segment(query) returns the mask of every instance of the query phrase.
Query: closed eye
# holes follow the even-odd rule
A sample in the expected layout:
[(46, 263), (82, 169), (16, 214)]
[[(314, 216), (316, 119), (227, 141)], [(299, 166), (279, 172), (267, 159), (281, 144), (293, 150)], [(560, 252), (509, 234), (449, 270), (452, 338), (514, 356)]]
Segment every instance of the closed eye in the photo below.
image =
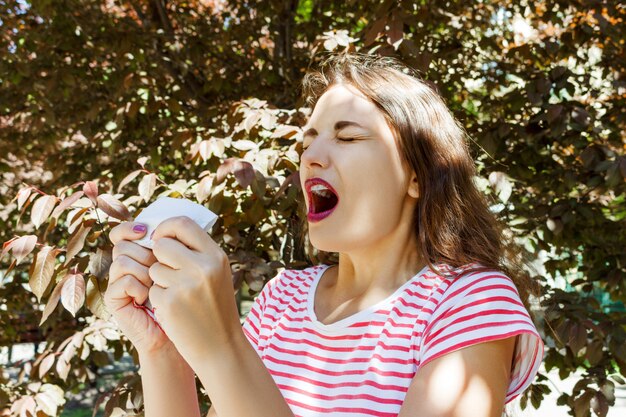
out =
[[(344, 138), (336, 137), (335, 139), (342, 142), (351, 142), (355, 141), (355, 138)], [(303, 146), (303, 151), (305, 151), (310, 145), (308, 146)]]

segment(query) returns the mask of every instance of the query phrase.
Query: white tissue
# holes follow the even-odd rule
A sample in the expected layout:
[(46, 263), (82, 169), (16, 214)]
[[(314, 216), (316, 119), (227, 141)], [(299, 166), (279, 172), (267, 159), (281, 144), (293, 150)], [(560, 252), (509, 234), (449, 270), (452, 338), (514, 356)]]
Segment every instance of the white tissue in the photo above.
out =
[(162, 197), (155, 201), (141, 212), (134, 220), (147, 226), (147, 231), (144, 237), (134, 242), (151, 250), (154, 243), (150, 237), (159, 224), (165, 220), (173, 217), (186, 216), (192, 219), (205, 231), (209, 232), (217, 219), (217, 215), (205, 207), (201, 205), (185, 199), (166, 197)]

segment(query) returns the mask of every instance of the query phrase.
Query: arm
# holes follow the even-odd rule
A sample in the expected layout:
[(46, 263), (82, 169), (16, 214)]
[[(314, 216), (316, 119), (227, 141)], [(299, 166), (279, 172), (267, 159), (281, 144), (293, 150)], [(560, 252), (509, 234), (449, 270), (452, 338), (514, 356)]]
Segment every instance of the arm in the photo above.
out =
[(200, 417), (194, 372), (177, 351), (164, 350), (149, 354), (140, 354), (139, 358), (144, 400), (145, 417), (168, 417), (173, 416)]
[[(233, 340), (230, 347), (219, 352), (211, 352), (194, 368), (213, 403), (207, 417), (217, 417), (217, 409), (220, 417), (254, 416), (259, 417), (294, 417), (292, 412), (269, 372), (250, 343), (241, 330)], [(245, 384), (246, 395), (242, 395), (242, 383)]]
[(444, 355), (425, 364), (417, 372), (409, 388), (398, 417), (420, 416), (427, 417), (502, 417), (504, 402), (510, 378), (510, 372), (516, 337), (476, 344)]

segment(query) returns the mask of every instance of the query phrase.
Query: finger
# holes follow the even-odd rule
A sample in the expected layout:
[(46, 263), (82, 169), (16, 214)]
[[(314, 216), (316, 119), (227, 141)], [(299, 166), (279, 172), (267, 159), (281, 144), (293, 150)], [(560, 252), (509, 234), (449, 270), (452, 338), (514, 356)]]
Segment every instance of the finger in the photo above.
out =
[(180, 271), (173, 269), (168, 266), (158, 262), (152, 265), (149, 269), (149, 274), (154, 284), (165, 289), (169, 288), (175, 281), (182, 279)]
[(124, 222), (116, 226), (112, 229), (109, 234), (109, 238), (114, 245), (123, 240), (135, 240), (140, 238), (144, 236), (147, 230), (147, 226), (143, 224), (135, 222)]
[(179, 241), (172, 238), (164, 237), (155, 240), (152, 249), (154, 255), (159, 262), (167, 265), (172, 268), (177, 269), (195, 262), (194, 252)]
[(109, 285), (104, 295), (104, 300), (108, 310), (111, 311), (115, 311), (126, 306), (133, 301), (140, 305), (144, 304), (148, 297), (149, 293), (149, 288), (145, 286), (137, 279), (130, 275), (125, 275)]
[(158, 225), (151, 239), (156, 240), (165, 237), (175, 238), (193, 250), (199, 252), (205, 252), (213, 246), (218, 246), (200, 226), (187, 216), (179, 216), (167, 219)]
[[(155, 314), (156, 316), (157, 309), (162, 308), (162, 306), (165, 306), (166, 289), (163, 288), (158, 285), (154, 285), (148, 290), (149, 298)], [(162, 319), (160, 318), (157, 320), (162, 323)]]
[(152, 284), (152, 281), (149, 276), (148, 271), (148, 267), (145, 266), (125, 255), (121, 255), (113, 262), (112, 262), (109, 273), (109, 283), (115, 282), (117, 280), (126, 275), (131, 275), (138, 279), (142, 284), (149, 288)]
[(145, 248), (134, 242), (126, 240), (121, 240), (115, 244), (112, 251), (112, 260), (114, 261), (121, 255), (125, 255), (134, 260), (147, 267), (156, 262), (156, 258), (150, 249)]

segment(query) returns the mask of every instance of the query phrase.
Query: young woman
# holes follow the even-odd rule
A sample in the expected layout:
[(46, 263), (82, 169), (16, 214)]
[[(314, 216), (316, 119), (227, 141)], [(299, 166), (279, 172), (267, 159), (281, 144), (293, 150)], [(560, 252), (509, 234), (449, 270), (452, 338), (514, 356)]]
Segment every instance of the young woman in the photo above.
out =
[[(139, 352), (146, 416), (199, 416), (193, 373), (199, 377), (213, 404), (208, 416), (351, 416), (411, 416), (500, 417), (508, 403), (530, 385), (542, 360), (543, 344), (525, 306), (528, 287), (482, 194), (474, 186), (475, 167), (467, 148), (464, 132), (436, 92), (393, 60), (355, 55), (340, 55), (328, 61), (323, 71), (307, 75), (304, 86), (314, 108), (304, 133), (300, 172), (309, 242), (321, 252), (338, 253), (338, 262), (320, 264), (301, 270), (284, 270), (272, 279), (258, 296), (242, 328), (239, 322), (228, 259), (217, 243), (185, 216), (168, 220), (156, 228), (152, 252), (132, 242), (145, 234), (145, 227), (136, 223), (124, 223), (111, 230), (114, 251), (106, 302), (120, 327)], [(149, 294), (162, 330), (133, 301), (141, 305)]]

